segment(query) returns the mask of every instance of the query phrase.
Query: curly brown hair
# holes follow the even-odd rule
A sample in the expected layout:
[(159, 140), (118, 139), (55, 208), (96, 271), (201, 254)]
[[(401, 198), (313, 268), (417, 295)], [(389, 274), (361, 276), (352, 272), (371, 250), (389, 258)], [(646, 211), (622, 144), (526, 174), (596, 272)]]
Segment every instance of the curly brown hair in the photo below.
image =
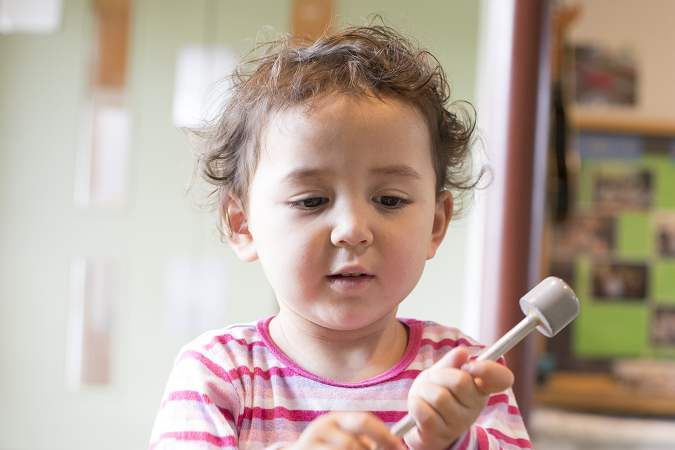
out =
[(468, 102), (450, 102), (450, 87), (445, 74), (437, 59), (412, 39), (386, 25), (374, 25), (352, 26), (312, 43), (285, 35), (265, 44), (256, 45), (248, 55), (259, 54), (239, 64), (227, 81), (231, 84), (229, 98), (225, 101), (217, 118), (201, 129), (192, 130), (192, 149), (196, 159), (193, 177), (200, 175), (215, 187), (210, 196), (211, 204), (219, 209), (228, 236), (231, 232), (227, 214), (229, 198), (234, 195), (245, 205), (248, 189), (258, 162), (266, 126), (275, 114), (302, 105), (310, 110), (335, 95), (375, 98), (381, 100), (394, 99), (406, 102), (420, 111), (430, 130), (437, 194), (447, 189), (452, 192), (457, 206), (477, 184), (484, 172), (472, 173), (471, 148), (475, 126), (475, 111)]

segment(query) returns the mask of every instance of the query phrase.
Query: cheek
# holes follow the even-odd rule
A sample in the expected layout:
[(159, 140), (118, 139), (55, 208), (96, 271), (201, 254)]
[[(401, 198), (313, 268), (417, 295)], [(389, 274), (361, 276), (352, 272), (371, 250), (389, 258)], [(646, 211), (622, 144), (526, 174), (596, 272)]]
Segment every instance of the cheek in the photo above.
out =
[(260, 261), (268, 278), (273, 285), (293, 283), (296, 289), (301, 289), (301, 280), (308, 279), (310, 274), (314, 276), (322, 270), (321, 260), (323, 243), (320, 235), (310, 228), (291, 223), (287, 226), (282, 226), (278, 224), (290, 222), (280, 220), (269, 220), (261, 227), (256, 228), (252, 232)]
[[(390, 241), (386, 247), (388, 249), (386, 257), (393, 272), (397, 273), (401, 277), (408, 280), (413, 279), (415, 284), (423, 272), (427, 258), (427, 254), (430, 242), (430, 238), (432, 226), (429, 222), (429, 220), (417, 219), (401, 225), (387, 235)], [(426, 217), (421, 214), (417, 217)]]

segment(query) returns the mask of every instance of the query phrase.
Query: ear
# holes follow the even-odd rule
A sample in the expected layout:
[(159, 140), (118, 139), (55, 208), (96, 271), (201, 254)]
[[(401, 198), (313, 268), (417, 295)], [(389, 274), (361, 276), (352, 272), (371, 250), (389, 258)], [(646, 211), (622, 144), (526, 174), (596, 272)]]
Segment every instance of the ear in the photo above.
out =
[(443, 191), (438, 197), (436, 204), (436, 211), (435, 211), (430, 243), (427, 255), (427, 260), (434, 257), (437, 249), (443, 240), (452, 217), (454, 204), (452, 194), (448, 191)]
[(228, 236), (229, 244), (240, 259), (246, 262), (250, 262), (255, 261), (258, 257), (254, 241), (249, 228), (246, 213), (241, 201), (236, 196), (230, 196), (227, 202), (223, 207), (227, 209), (227, 213), (223, 219), (223, 229), (229, 231)]

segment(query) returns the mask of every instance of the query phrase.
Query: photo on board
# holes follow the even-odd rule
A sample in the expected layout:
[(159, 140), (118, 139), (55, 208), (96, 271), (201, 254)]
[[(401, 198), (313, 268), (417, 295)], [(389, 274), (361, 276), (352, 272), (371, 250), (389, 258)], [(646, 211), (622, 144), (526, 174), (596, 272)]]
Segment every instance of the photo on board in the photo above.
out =
[(615, 218), (611, 216), (602, 216), (589, 214), (573, 216), (563, 224), (555, 227), (553, 231), (553, 240), (554, 258), (558, 259), (575, 258), (578, 254), (589, 253), (594, 257), (605, 258), (610, 256), (614, 247), (615, 237)]
[(670, 347), (675, 346), (675, 306), (671, 307), (661, 307), (656, 309), (653, 314), (652, 331), (652, 341), (654, 346), (659, 347)]
[(595, 263), (592, 267), (592, 275), (593, 297), (597, 299), (610, 300), (635, 300), (642, 301), (646, 298), (647, 292), (646, 286), (648, 277), (647, 268), (646, 264)]
[(664, 213), (656, 214), (654, 218), (655, 228), (656, 246), (655, 246), (657, 254), (663, 257), (675, 257), (675, 212), (670, 212), (668, 213)]
[(651, 208), (653, 201), (653, 177), (651, 171), (644, 169), (625, 166), (610, 167), (595, 171), (593, 179), (593, 201), (598, 208), (612, 210), (637, 209), (642, 210)]
[(628, 49), (615, 50), (595, 45), (579, 45), (574, 48), (575, 86), (575, 97), (577, 103), (581, 105), (620, 106), (635, 106), (637, 102), (638, 65), (632, 51)]

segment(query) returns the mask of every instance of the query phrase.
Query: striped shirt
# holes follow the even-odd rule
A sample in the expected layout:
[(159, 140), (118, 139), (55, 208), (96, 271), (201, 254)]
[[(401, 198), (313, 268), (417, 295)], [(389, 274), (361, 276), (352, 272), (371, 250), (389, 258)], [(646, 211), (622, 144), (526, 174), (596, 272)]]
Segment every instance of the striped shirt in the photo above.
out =
[[(483, 347), (456, 329), (410, 319), (400, 319), (410, 330), (408, 346), (401, 360), (389, 370), (376, 377), (356, 383), (341, 383), (318, 377), (300, 367), (282, 353), (273, 342), (267, 330), (271, 317), (252, 324), (235, 325), (205, 334), (183, 348), (176, 360), (155, 423), (151, 439), (151, 450), (169, 449), (228, 449), (255, 450), (270, 447), (276, 448), (295, 441), (312, 420), (329, 411), (370, 411), (390, 427), (406, 415), (408, 392), (413, 381), (421, 371), (429, 367), (455, 346), (465, 346), (473, 356)], [(487, 406), (474, 424), (454, 445), (452, 449), (509, 449), (532, 448), (512, 392), (508, 391), (491, 396)]]

